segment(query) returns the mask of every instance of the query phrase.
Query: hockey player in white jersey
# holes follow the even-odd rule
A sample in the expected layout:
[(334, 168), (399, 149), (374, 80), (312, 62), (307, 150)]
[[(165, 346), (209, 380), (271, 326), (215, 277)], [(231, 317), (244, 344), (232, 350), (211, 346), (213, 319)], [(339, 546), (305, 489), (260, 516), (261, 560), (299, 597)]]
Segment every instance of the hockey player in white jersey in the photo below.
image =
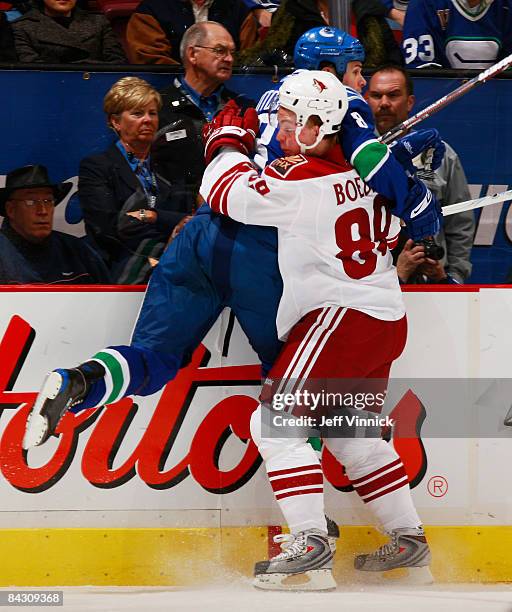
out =
[[(399, 203), (406, 199), (410, 188), (410, 183), (404, 168), (414, 170), (412, 160), (427, 148), (433, 150), (432, 170), (438, 169), (446, 151), (443, 143), (436, 129), (418, 130), (395, 142), (392, 148), (377, 141), (372, 111), (360, 93), (366, 83), (361, 72), (365, 54), (364, 49), (359, 40), (337, 28), (326, 26), (314, 28), (304, 33), (297, 41), (294, 53), (294, 62), (298, 72), (303, 69), (328, 71), (337, 76), (347, 88), (348, 107), (341, 124), (343, 136), (341, 144), (345, 158), (353, 165), (362, 179), (376, 192)], [(278, 138), (277, 110), (279, 85), (262, 95), (256, 107), (260, 126), (254, 162), (262, 169), (269, 163), (283, 154)], [(418, 182), (414, 188), (420, 191), (424, 188)]]
[[(258, 119), (250, 110), (241, 118), (230, 104), (211, 125), (206, 139), (207, 168), (200, 191), (213, 209), (242, 223), (277, 226), (279, 263), (285, 285), (276, 320), (279, 334), (286, 342), (265, 383), (261, 396), (268, 402), (292, 380), (302, 392), (315, 379), (351, 378), (387, 380), (391, 364), (402, 353), (406, 336), (406, 318), (399, 285), (389, 250), (399, 232), (399, 222), (391, 213), (398, 212), (414, 235), (423, 236), (437, 232), (440, 216), (439, 206), (429, 191), (420, 206), (412, 193), (409, 207), (396, 207), (368, 188), (344, 158), (336, 136), (348, 107), (347, 91), (337, 78), (326, 72), (304, 71), (287, 79), (280, 89), (279, 141), (287, 156), (272, 162), (260, 175), (250, 161)], [(251, 418), (251, 434), (263, 458), (274, 494), (292, 534), (282, 554), (255, 565), (255, 586), (270, 589), (284, 589), (290, 575), (300, 574), (309, 581), (301, 584), (300, 589), (328, 589), (334, 587), (324, 511), (322, 471), (317, 455), (304, 438), (263, 437), (261, 429), (262, 405)], [(431, 557), (410, 492), (404, 467), (396, 451), (380, 438), (326, 438), (327, 447), (344, 466), (353, 486), (391, 537), (391, 542), (372, 554), (356, 557), (356, 569), (378, 571), (404, 567), (411, 571), (427, 569)]]

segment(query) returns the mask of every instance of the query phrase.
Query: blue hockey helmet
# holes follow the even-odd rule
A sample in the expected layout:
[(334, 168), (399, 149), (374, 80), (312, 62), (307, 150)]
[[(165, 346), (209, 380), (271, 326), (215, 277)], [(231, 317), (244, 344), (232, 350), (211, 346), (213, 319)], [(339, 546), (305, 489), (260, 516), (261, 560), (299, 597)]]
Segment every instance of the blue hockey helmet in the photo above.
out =
[(364, 62), (365, 56), (364, 49), (360, 41), (347, 33), (335, 27), (325, 26), (311, 29), (304, 33), (297, 41), (294, 52), (294, 64), (297, 69), (319, 70), (323, 61), (333, 63), (337, 73), (342, 76), (346, 71), (348, 63), (352, 61)]

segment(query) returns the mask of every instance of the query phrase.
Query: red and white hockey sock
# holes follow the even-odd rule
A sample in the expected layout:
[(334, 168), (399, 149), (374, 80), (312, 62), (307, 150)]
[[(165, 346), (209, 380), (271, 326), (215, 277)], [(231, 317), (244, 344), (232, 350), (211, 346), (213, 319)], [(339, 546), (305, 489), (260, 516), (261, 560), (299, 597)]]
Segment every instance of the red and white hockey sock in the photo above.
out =
[(263, 437), (261, 430), (261, 406), (251, 416), (250, 428), (252, 437), (264, 461), (271, 485), (286, 522), (292, 533), (314, 528), (327, 532), (327, 527), (324, 511), (323, 474), (317, 454), (305, 438), (293, 438)]
[(364, 465), (355, 465), (347, 469), (347, 473), (355, 489), (365, 504), (369, 506), (384, 530), (389, 531), (398, 528), (410, 527), (415, 528), (422, 524), (413, 503), (408, 478), (401, 460), (393, 447), (383, 441), (379, 441), (377, 447)]
[(326, 532), (327, 528), (324, 511), (323, 475), (320, 463), (316, 461), (306, 465), (298, 465), (292, 468), (282, 469), (269, 469), (269, 463), (276, 463), (271, 461), (267, 463), (268, 477), (278, 503), (292, 534), (308, 529), (315, 528)]

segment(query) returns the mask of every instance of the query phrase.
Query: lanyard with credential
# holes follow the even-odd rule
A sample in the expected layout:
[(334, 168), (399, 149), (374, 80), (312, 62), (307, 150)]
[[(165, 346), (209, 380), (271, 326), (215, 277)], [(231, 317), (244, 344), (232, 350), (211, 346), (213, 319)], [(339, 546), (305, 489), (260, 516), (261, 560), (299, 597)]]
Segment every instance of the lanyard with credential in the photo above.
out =
[(148, 160), (142, 161), (137, 160), (138, 164), (135, 172), (140, 181), (148, 202), (148, 207), (152, 209), (155, 207), (158, 191), (158, 187), (155, 173), (150, 170), (148, 166)]
[(117, 146), (129, 164), (131, 169), (137, 177), (143, 189), (150, 209), (154, 208), (155, 206), (158, 193), (158, 186), (155, 173), (150, 170), (149, 165), (149, 157), (145, 160), (141, 161), (131, 152), (126, 150), (122, 142), (118, 140)]

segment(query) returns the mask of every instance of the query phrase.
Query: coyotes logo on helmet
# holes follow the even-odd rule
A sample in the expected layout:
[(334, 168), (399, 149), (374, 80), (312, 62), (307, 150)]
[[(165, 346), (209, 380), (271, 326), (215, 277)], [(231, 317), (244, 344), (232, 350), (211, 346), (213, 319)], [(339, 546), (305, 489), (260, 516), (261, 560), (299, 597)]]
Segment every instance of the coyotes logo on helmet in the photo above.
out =
[(325, 89), (326, 91), (327, 87), (324, 83), (320, 81), (315, 78), (314, 80), (313, 78), (313, 84), (316, 89), (318, 89), (319, 93), (322, 93)]

